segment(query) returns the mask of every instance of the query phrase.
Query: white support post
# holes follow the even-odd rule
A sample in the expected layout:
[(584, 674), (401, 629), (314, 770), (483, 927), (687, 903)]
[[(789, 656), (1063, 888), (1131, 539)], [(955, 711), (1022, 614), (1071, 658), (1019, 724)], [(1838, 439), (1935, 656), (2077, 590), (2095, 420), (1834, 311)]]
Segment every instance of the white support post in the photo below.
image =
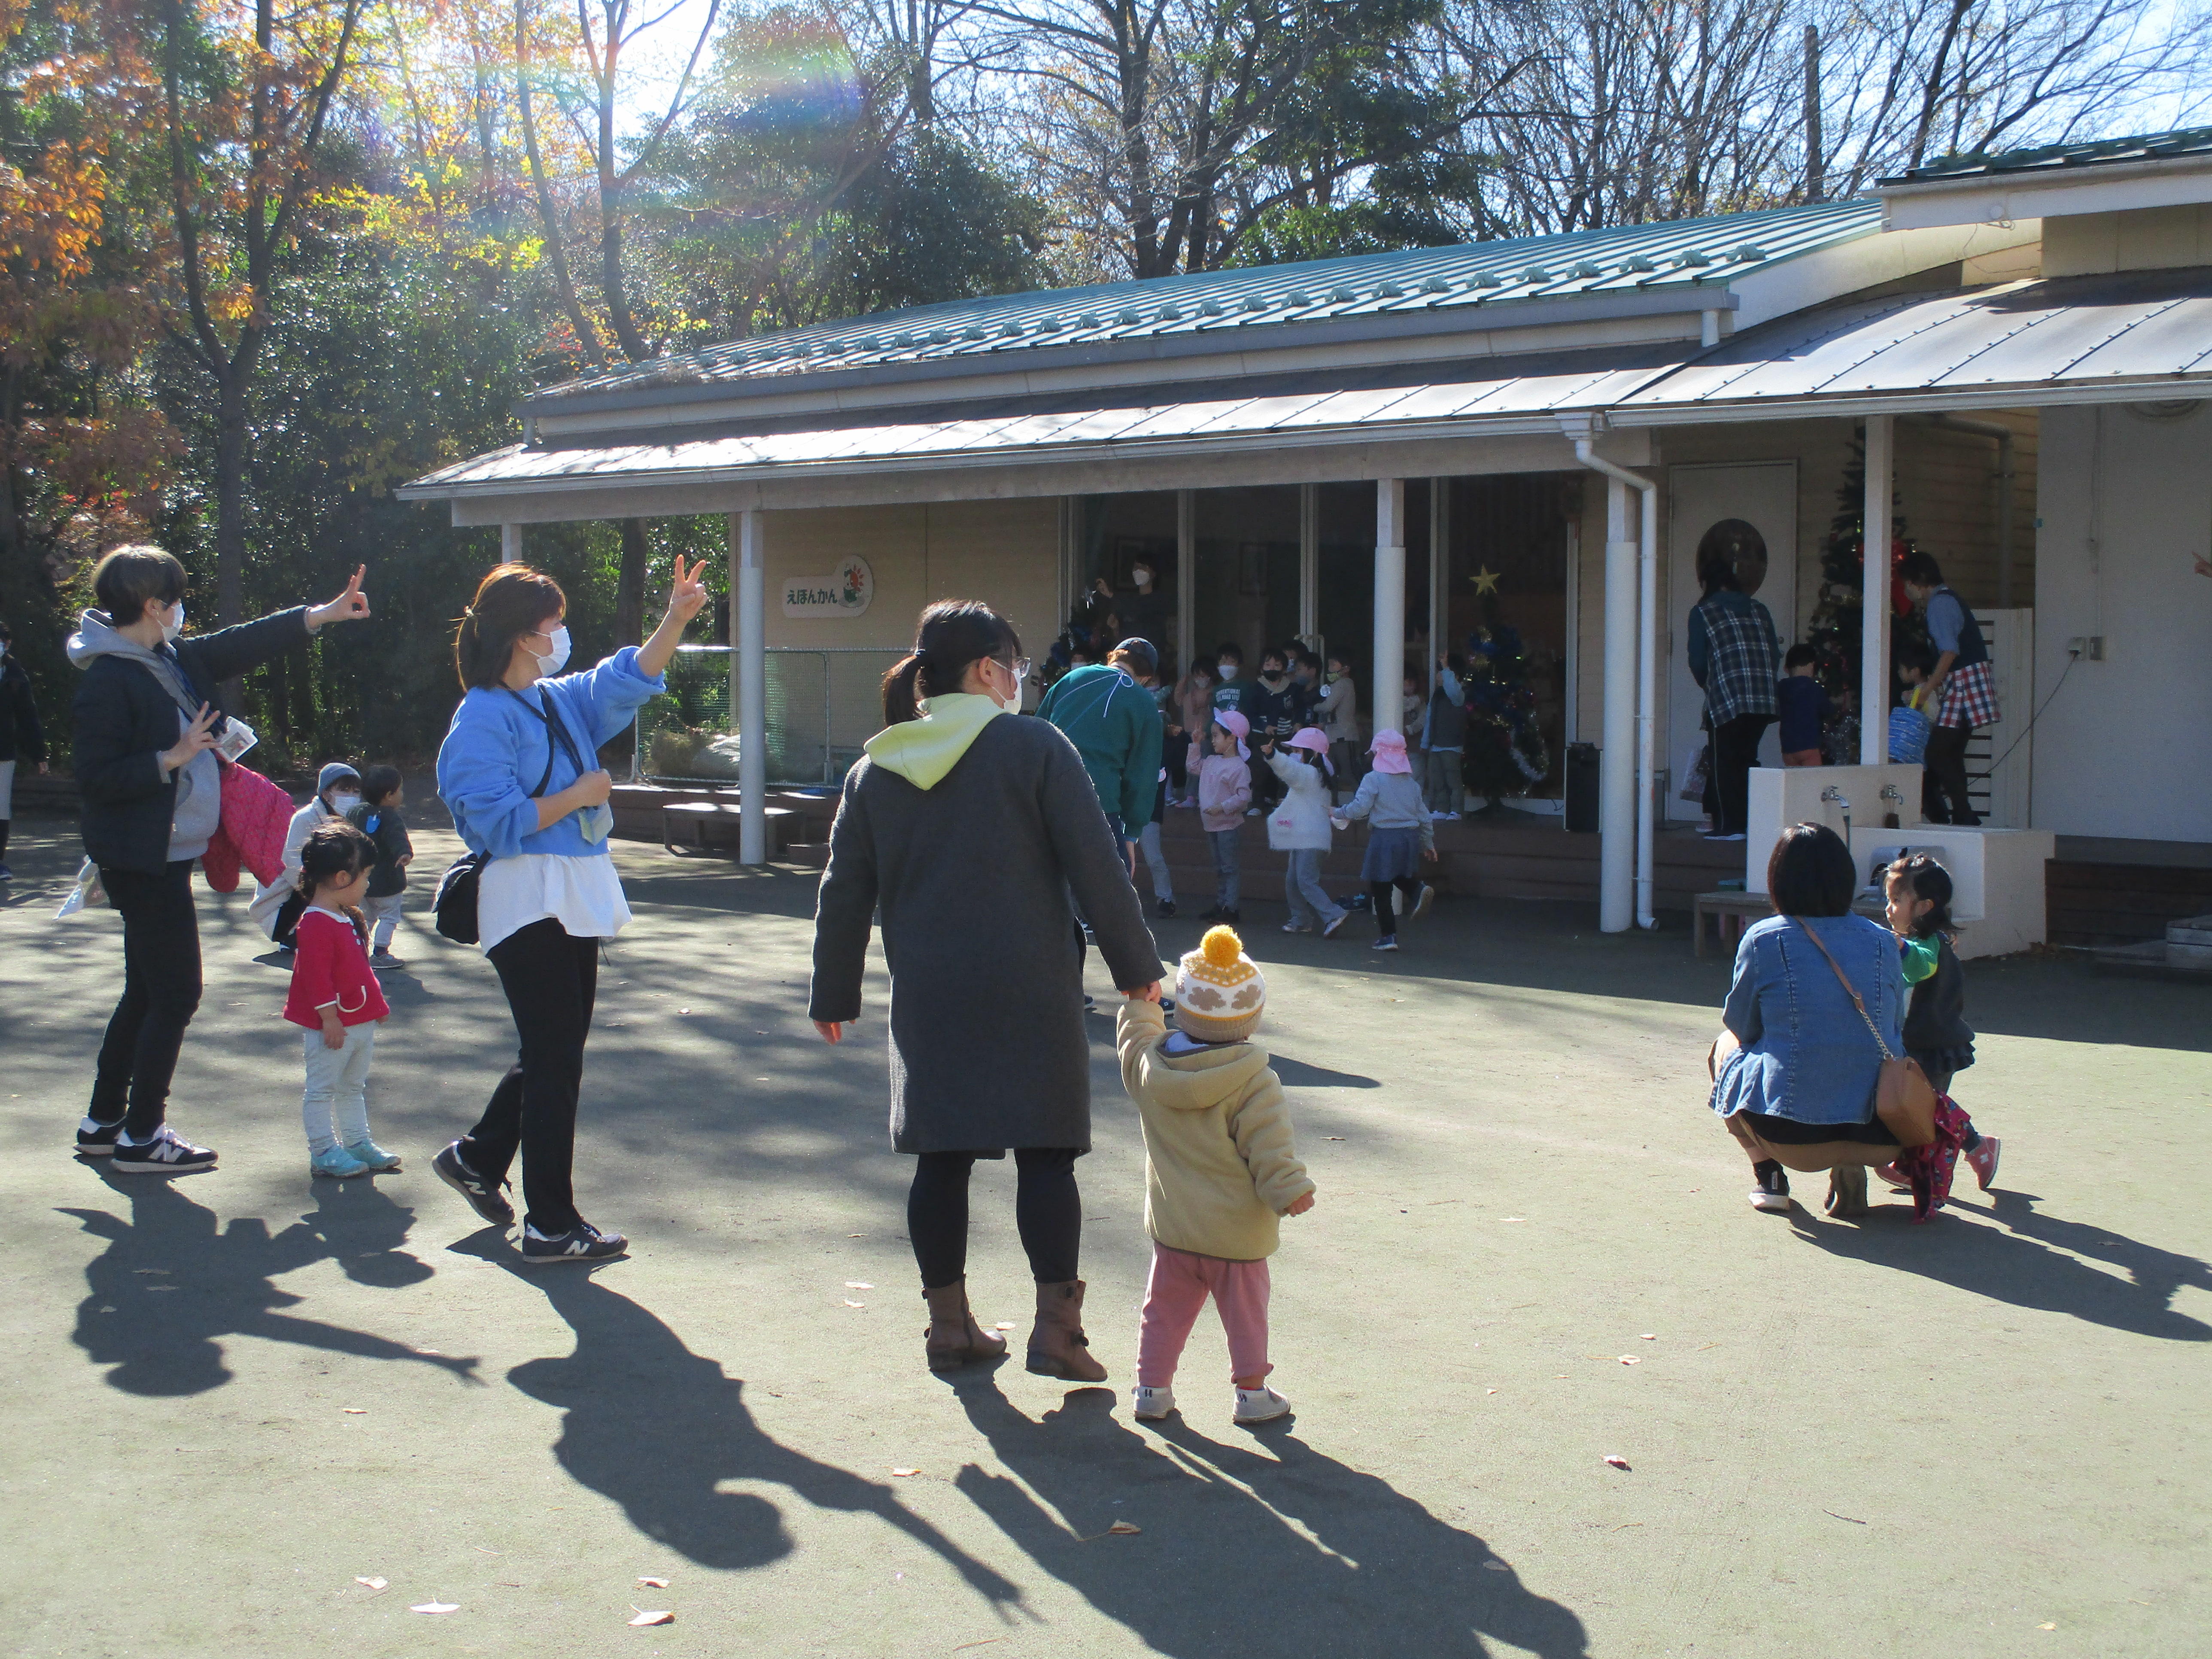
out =
[(1298, 635), (1310, 648), (1323, 648), (1316, 643), (1319, 635), (1319, 523), (1318, 484), (1308, 483), (1299, 486), (1299, 562)]
[(1633, 922), (1637, 813), (1636, 745), (1637, 631), (1639, 595), (1638, 543), (1629, 533), (1629, 487), (1624, 479), (1608, 477), (1604, 605), (1604, 669), (1601, 757), (1601, 931), (1626, 933)]
[(1186, 489), (1177, 492), (1176, 509), (1177, 545), (1176, 602), (1177, 614), (1177, 656), (1183, 673), (1199, 659), (1199, 647), (1195, 638), (1195, 492)]
[(1376, 532), (1373, 584), (1372, 729), (1377, 731), (1399, 724), (1403, 694), (1405, 612), (1404, 480), (1384, 479), (1376, 481)]
[(1890, 675), (1890, 610), (1889, 552), (1892, 523), (1893, 416), (1871, 414), (1865, 421), (1864, 461), (1862, 672), (1860, 701), (1860, 764), (1872, 766), (1886, 764)]
[(502, 562), (520, 562), (523, 556), (522, 525), (512, 522), (501, 524), (501, 556)]
[[(1448, 576), (1449, 537), (1449, 480), (1436, 477), (1430, 481), (1429, 549), (1426, 611), (1430, 660), (1445, 655), (1450, 642), (1444, 637), (1449, 625)], [(1423, 665), (1425, 681), (1427, 664)]]
[(740, 862), (752, 866), (766, 864), (766, 748), (764, 605), (764, 567), (762, 515), (757, 510), (731, 515), (738, 568), (732, 599), (738, 660), (738, 708), (740, 744)]

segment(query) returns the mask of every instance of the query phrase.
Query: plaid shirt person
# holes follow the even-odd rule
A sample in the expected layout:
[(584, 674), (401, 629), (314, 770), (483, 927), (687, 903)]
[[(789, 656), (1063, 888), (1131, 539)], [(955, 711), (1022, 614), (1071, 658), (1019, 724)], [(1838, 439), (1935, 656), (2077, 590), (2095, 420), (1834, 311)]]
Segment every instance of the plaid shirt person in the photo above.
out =
[(2001, 718), (1990, 664), (1985, 661), (1954, 667), (1945, 678), (1937, 726), (1968, 729), (1999, 722)]
[(1780, 672), (1781, 650), (1770, 612), (1759, 602), (1726, 589), (1711, 593), (1692, 610), (1692, 623), (1702, 624), (1707, 652), (1705, 686), (1709, 721), (1715, 730), (1730, 720), (1747, 715), (1773, 717), (1777, 712), (1775, 685)]

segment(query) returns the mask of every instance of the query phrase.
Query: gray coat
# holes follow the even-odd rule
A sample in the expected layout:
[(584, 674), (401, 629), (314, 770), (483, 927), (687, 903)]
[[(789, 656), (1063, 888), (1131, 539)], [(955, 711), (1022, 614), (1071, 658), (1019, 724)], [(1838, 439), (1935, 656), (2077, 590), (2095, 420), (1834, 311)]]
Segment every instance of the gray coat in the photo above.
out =
[(1082, 761), (1063, 733), (1039, 718), (991, 719), (944, 778), (928, 791), (864, 757), (847, 775), (818, 896), (810, 1016), (819, 1022), (850, 1022), (860, 1013), (862, 975), (872, 915), (879, 908), (890, 978), (890, 1129), (896, 1151), (913, 1152), (1090, 1146), (1090, 1053), (1070, 888), (1080, 901), (1117, 988), (1139, 988), (1164, 976), (1159, 955)]

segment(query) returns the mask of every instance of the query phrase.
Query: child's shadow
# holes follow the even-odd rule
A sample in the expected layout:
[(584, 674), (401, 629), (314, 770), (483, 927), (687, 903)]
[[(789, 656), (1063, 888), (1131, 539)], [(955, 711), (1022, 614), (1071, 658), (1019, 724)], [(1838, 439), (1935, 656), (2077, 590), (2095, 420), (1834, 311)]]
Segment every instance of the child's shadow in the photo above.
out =
[(93, 1363), (111, 1367), (105, 1379), (111, 1387), (142, 1395), (175, 1396), (204, 1392), (231, 1380), (220, 1338), (238, 1335), (296, 1344), (363, 1358), (410, 1360), (439, 1366), (471, 1382), (477, 1359), (428, 1355), (383, 1337), (276, 1311), (301, 1299), (274, 1285), (274, 1277), (331, 1258), (357, 1283), (386, 1288), (417, 1282), (431, 1269), (402, 1249), (414, 1214), (367, 1182), (342, 1184), (351, 1190), (323, 1193), (319, 1209), (272, 1237), (261, 1218), (237, 1218), (218, 1233), (216, 1215), (166, 1181), (104, 1176), (107, 1186), (130, 1200), (130, 1221), (102, 1209), (64, 1208), (87, 1231), (108, 1241), (108, 1249), (86, 1266), (88, 1293), (80, 1304), (74, 1339)]
[[(1020, 1610), (1020, 1589), (906, 1508), (891, 1488), (784, 1446), (759, 1428), (742, 1399), (743, 1384), (712, 1358), (694, 1353), (669, 1326), (641, 1305), (571, 1269), (525, 1281), (541, 1290), (576, 1336), (573, 1354), (526, 1361), (507, 1374), (514, 1388), (565, 1413), (553, 1454), (572, 1478), (620, 1504), (634, 1527), (703, 1565), (726, 1571), (758, 1567), (788, 1555), (794, 1546), (777, 1506), (756, 1492), (722, 1491), (731, 1482), (762, 1482), (782, 1486), (817, 1509), (868, 1512), (938, 1555), (1006, 1616)], [(524, 1276), (489, 1247), (477, 1252)]]
[[(1582, 1622), (1566, 1607), (1531, 1593), (1480, 1538), (1438, 1519), (1418, 1502), (1277, 1431), (1248, 1447), (1220, 1444), (1170, 1419), (1163, 1448), (1113, 1418), (1115, 1395), (1104, 1389), (1078, 1389), (1039, 1423), (1013, 1407), (993, 1382), (976, 1380), (957, 1389), (970, 1419), (1018, 1482), (968, 1468), (957, 1483), (1036, 1561), (1162, 1654), (1212, 1659), (1227, 1650), (1335, 1659), (1358, 1655), (1466, 1659), (1491, 1653), (1484, 1635), (1550, 1659), (1578, 1659), (1587, 1650)], [(1117, 1517), (1141, 1527), (1140, 1537), (1109, 1535)]]

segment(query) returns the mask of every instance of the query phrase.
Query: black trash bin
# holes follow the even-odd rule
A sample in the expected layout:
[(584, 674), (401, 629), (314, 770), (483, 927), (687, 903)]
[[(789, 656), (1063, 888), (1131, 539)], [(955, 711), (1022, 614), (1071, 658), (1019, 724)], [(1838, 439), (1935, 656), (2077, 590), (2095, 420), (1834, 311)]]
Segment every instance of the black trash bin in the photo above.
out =
[(1595, 744), (1578, 742), (1567, 746), (1565, 779), (1565, 828), (1571, 833), (1598, 833), (1601, 826), (1600, 801), (1600, 750)]

